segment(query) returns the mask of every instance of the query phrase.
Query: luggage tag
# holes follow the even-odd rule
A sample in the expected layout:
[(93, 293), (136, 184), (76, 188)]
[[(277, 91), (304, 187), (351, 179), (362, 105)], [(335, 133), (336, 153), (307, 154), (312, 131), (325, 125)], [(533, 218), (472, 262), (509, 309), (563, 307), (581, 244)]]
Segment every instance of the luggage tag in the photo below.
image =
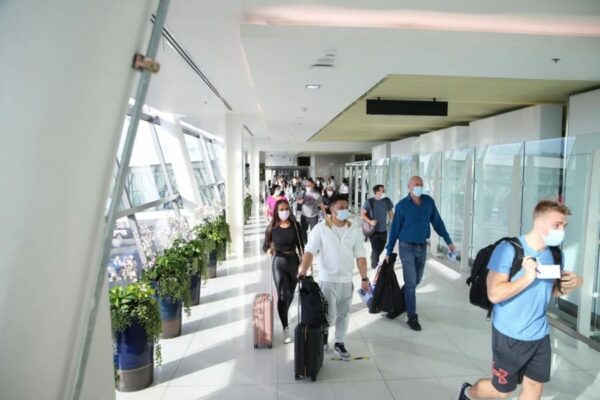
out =
[(546, 265), (538, 264), (536, 271), (536, 275), (537, 279), (561, 279), (561, 270), (560, 265)]

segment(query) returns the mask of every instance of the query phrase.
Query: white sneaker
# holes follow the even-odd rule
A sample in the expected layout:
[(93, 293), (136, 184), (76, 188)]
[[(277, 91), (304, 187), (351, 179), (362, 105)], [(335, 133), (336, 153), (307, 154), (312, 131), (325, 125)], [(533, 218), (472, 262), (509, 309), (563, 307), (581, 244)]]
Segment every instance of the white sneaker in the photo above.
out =
[(287, 327), (283, 329), (284, 340), (284, 344), (288, 344), (291, 343), (292, 340), (290, 334), (289, 327)]
[(349, 353), (346, 349), (344, 345), (344, 343), (335, 343), (334, 347), (334, 351), (343, 359), (346, 360), (350, 358), (351, 357), (351, 353)]

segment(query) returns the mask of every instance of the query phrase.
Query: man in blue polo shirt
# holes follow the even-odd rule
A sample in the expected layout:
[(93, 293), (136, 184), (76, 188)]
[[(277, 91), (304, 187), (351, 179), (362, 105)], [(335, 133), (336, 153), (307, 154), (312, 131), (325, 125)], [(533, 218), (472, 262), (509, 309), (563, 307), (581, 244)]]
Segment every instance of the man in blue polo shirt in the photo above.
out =
[(405, 302), (408, 318), (407, 322), (411, 329), (418, 331), (422, 329), (419, 323), (416, 311), (416, 288), (423, 276), (425, 264), (427, 257), (427, 240), (430, 236), (430, 223), (434, 228), (437, 234), (444, 239), (450, 252), (455, 252), (456, 249), (437, 210), (434, 200), (429, 196), (423, 194), (423, 180), (418, 176), (412, 176), (408, 184), (409, 195), (397, 203), (395, 207), (394, 216), (390, 231), (386, 248), (387, 252), (386, 261), (393, 250), (397, 240), (399, 243), (399, 254), (403, 269)]
[(506, 398), (515, 390), (518, 384), (522, 384), (522, 392), (518, 399), (541, 399), (544, 383), (549, 382), (551, 369), (551, 347), (549, 335), (550, 331), (546, 311), (551, 298), (565, 295), (580, 287), (584, 281), (573, 272), (564, 271), (561, 258), (561, 265), (556, 264), (550, 248), (561, 244), (564, 237), (569, 209), (564, 205), (554, 201), (544, 200), (538, 203), (533, 212), (534, 227), (529, 233), (519, 238), (524, 256), (522, 268), (510, 279), (510, 270), (516, 253), (514, 247), (505, 241), (494, 249), (488, 264), (487, 291), (489, 300), (494, 304), (492, 327), (492, 379), (481, 379), (472, 386), (468, 383), (463, 383), (458, 400), (494, 398)]

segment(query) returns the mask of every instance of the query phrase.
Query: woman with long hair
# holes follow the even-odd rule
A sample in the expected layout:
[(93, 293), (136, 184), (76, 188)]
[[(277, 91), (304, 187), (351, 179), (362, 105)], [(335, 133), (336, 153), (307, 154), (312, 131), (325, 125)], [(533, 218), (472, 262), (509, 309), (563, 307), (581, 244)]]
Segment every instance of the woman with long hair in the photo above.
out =
[(263, 250), (272, 256), (272, 273), (278, 296), (277, 303), (277, 309), (282, 326), (284, 335), (284, 343), (291, 343), (291, 338), (289, 329), (288, 312), (293, 299), (297, 283), (297, 278), (298, 268), (300, 261), (298, 253), (302, 254), (304, 247), (299, 224), (295, 219), (290, 217), (291, 213), (289, 203), (283, 199), (276, 202), (272, 220), (267, 228), (263, 245)]

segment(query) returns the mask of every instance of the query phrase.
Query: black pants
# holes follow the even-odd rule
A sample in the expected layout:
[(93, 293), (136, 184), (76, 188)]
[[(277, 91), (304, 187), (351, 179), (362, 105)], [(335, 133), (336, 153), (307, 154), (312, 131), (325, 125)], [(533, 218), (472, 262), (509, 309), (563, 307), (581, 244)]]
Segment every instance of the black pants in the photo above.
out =
[(277, 308), (280, 320), (283, 327), (284, 328), (288, 327), (288, 311), (292, 302), (297, 283), (297, 277), (299, 262), (297, 254), (291, 254), (287, 255), (282, 253), (276, 253), (272, 260), (272, 272), (278, 295), (277, 304)]
[(304, 243), (307, 243), (308, 228), (310, 227), (311, 230), (317, 225), (318, 221), (318, 215), (313, 217), (307, 217), (303, 215), (301, 217), (301, 227), (303, 238)]
[(373, 269), (377, 268), (379, 258), (385, 247), (387, 240), (387, 232), (375, 232), (370, 238), (371, 246), (372, 250), (371, 257), (371, 264)]

